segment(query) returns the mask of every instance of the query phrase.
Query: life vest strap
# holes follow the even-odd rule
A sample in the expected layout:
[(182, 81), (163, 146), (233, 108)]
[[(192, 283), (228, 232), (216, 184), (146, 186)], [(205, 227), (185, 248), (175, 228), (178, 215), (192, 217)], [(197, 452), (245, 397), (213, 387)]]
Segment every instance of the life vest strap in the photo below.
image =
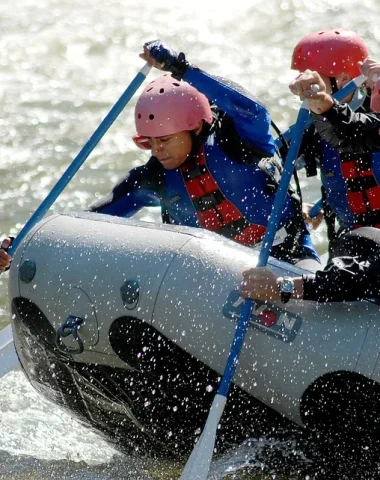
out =
[(362, 154), (355, 158), (351, 155), (341, 162), (341, 169), (342, 175), (346, 183), (347, 191), (347, 199), (349, 208), (354, 217), (354, 228), (364, 225), (376, 225), (380, 223), (380, 188), (372, 170), (372, 154)]
[(356, 214), (355, 217), (356, 222), (354, 228), (356, 228), (364, 226), (373, 226), (378, 228), (378, 225), (380, 225), (380, 208), (379, 210), (369, 211), (368, 211), (361, 213)]
[(181, 166), (181, 171), (186, 188), (197, 214), (198, 220), (202, 227), (208, 230), (216, 232), (228, 238), (243, 244), (250, 245), (259, 242), (264, 236), (266, 227), (249, 222), (235, 205), (225, 197), (207, 167), (203, 148), (202, 146), (195, 159), (190, 159)]
[(203, 212), (208, 210), (211, 208), (215, 208), (222, 203), (225, 199), (222, 193), (218, 190), (217, 190), (208, 195), (205, 195), (201, 197), (194, 199), (193, 198), (193, 203), (197, 211)]
[(182, 170), (182, 174), (185, 181), (186, 182), (188, 181), (196, 178), (207, 173), (208, 173), (207, 167), (204, 165), (195, 165), (190, 169), (188, 170), (184, 169)]
[(378, 186), (378, 185), (374, 177), (372, 171), (371, 174), (367, 176), (358, 176), (355, 178), (353, 178), (346, 180), (347, 188), (349, 191), (356, 192), (361, 192), (372, 188)]

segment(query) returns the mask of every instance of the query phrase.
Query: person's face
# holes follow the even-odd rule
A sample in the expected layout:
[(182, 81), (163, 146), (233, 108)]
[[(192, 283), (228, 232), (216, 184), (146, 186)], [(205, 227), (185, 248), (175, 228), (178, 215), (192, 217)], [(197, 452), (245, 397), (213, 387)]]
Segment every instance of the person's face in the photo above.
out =
[(152, 155), (155, 156), (165, 169), (170, 170), (175, 169), (182, 165), (186, 160), (192, 149), (192, 143), (191, 136), (189, 131), (184, 131), (170, 135), (161, 137), (149, 137), (149, 139), (151, 146)]

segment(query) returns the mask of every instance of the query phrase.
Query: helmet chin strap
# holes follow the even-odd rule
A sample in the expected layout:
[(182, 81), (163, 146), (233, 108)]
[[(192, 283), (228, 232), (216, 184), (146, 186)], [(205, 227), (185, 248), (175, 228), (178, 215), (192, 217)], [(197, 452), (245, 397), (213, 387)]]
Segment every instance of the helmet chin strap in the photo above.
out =
[(337, 81), (336, 83), (336, 78), (334, 77), (329, 77), (330, 82), (331, 86), (332, 94), (335, 94), (338, 90)]
[(211, 127), (210, 126), (207, 122), (203, 121), (202, 130), (197, 136), (194, 130), (189, 131), (191, 137), (192, 143), (192, 149), (189, 156), (190, 157), (194, 158), (197, 154), (200, 146), (204, 140)]

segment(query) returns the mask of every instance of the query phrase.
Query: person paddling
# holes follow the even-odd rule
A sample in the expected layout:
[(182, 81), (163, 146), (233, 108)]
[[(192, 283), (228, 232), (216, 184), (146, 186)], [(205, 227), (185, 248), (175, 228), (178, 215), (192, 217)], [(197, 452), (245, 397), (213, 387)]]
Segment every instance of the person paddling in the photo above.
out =
[[(300, 150), (300, 154), (306, 165), (306, 176), (316, 175), (319, 168), (323, 189), (324, 208), (330, 242), (330, 259), (334, 254), (334, 245), (338, 237), (348, 231), (363, 226), (380, 227), (380, 175), (378, 171), (378, 132), (380, 125), (380, 116), (370, 111), (370, 98), (367, 94), (367, 89), (373, 86), (374, 61), (368, 58), (368, 49), (362, 38), (356, 33), (350, 30), (339, 28), (314, 32), (307, 35), (298, 42), (294, 49), (290, 68), (301, 72), (289, 85), (291, 92), (303, 99), (307, 98), (313, 124), (305, 133)], [(369, 73), (367, 84), (357, 90), (342, 103), (335, 101), (331, 95), (342, 88), (351, 80), (362, 73)], [(319, 87), (317, 94), (309, 89), (313, 84)], [(335, 217), (339, 225), (337, 232), (335, 226)], [(372, 134), (372, 142), (368, 141)]]
[[(263, 239), (272, 207), (278, 180), (281, 174), (281, 167), (274, 157), (274, 141), (270, 132), (270, 117), (265, 107), (237, 84), (211, 75), (188, 63), (183, 53), (177, 54), (158, 39), (145, 44), (141, 57), (156, 68), (170, 72), (151, 82), (144, 90), (137, 102), (135, 110), (136, 135), (133, 140), (141, 148), (151, 150), (152, 156), (146, 164), (130, 171), (116, 186), (109, 195), (92, 206), (93, 211), (115, 215), (130, 216), (142, 206), (158, 205), (162, 207), (164, 221), (172, 224), (199, 227), (212, 231), (245, 245), (254, 245)], [(284, 233), (272, 250), (272, 254), (278, 258), (293, 262), (305, 257), (318, 258), (303, 220), (299, 200), (289, 194), (283, 209), (280, 227), (284, 227)]]
[[(147, 163), (130, 171), (117, 184), (108, 195), (91, 206), (90, 211), (129, 218), (143, 206), (160, 206), (164, 223), (203, 228), (245, 245), (253, 246), (263, 239), (271, 212), (281, 172), (281, 162), (274, 157), (275, 151), (274, 140), (270, 132), (271, 120), (266, 108), (239, 85), (213, 76), (188, 63), (183, 53), (177, 54), (160, 40), (145, 43), (140, 57), (156, 68), (168, 72), (158, 77), (146, 86), (137, 101), (135, 109), (135, 121), (137, 133), (133, 138), (137, 146), (150, 151), (151, 156)], [(270, 253), (277, 258), (294, 263), (305, 258), (320, 262), (303, 219), (300, 200), (290, 191), (283, 208), (277, 239)], [(1, 252), (3, 262), (0, 266), (0, 271), (6, 264), (6, 252)]]

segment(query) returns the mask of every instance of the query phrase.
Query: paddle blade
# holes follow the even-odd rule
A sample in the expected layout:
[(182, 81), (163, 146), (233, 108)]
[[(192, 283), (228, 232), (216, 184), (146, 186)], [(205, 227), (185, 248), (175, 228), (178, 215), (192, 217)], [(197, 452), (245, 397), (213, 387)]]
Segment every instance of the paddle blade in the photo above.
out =
[(217, 430), (227, 399), (225, 396), (217, 394), (214, 399), (203, 431), (186, 464), (181, 476), (179, 480), (206, 480), (207, 478), (212, 459), (215, 443)]
[(13, 339), (12, 330), (10, 325), (9, 325), (0, 331), (0, 378), (8, 373), (19, 363), (16, 351), (14, 346)]

